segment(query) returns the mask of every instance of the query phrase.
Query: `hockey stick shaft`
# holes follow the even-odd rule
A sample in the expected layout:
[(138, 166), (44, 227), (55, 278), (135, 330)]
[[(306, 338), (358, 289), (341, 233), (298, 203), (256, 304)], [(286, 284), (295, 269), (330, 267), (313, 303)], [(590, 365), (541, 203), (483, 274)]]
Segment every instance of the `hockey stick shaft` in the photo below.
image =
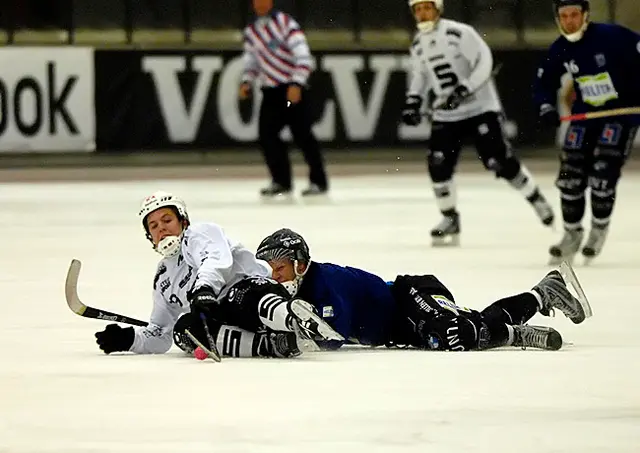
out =
[(560, 120), (564, 122), (569, 121), (581, 121), (585, 120), (603, 118), (627, 115), (640, 114), (640, 107), (625, 107), (627, 108), (622, 108), (600, 111), (569, 115), (560, 117)]
[(82, 264), (78, 259), (72, 259), (65, 282), (65, 293), (67, 304), (73, 312), (80, 316), (88, 318), (110, 321), (144, 327), (149, 323), (134, 318), (85, 305), (80, 299), (78, 295), (78, 282), (80, 271)]

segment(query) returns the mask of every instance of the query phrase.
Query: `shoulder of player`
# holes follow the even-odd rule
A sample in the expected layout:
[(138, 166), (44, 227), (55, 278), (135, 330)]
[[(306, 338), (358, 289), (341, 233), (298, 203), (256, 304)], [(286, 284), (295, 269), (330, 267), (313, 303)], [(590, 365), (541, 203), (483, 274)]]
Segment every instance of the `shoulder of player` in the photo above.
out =
[(472, 25), (450, 19), (440, 19), (440, 25), (444, 30), (445, 35), (456, 38), (460, 39), (467, 34), (478, 33), (476, 29)]
[(214, 223), (204, 222), (197, 223), (191, 223), (188, 228), (184, 232), (184, 238), (188, 239), (189, 238), (200, 236), (209, 236), (213, 233), (224, 233), (222, 227)]

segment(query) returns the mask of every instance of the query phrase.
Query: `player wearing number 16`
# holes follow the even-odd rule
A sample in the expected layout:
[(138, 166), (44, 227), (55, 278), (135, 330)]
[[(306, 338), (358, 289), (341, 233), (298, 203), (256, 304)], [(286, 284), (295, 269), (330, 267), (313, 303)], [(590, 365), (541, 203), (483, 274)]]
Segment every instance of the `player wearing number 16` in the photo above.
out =
[[(530, 173), (515, 155), (503, 131), (503, 117), (501, 103), (492, 79), (493, 60), (491, 50), (474, 28), (466, 24), (439, 17), (443, 14), (444, 0), (409, 0), (409, 5), (416, 20), (418, 31), (410, 49), (412, 65), (411, 79), (402, 116), (406, 125), (418, 125), (422, 119), (421, 109), (423, 105), (432, 116), (432, 129), (428, 159), (428, 166), (438, 207), (445, 218), (431, 231), (434, 245), (457, 244), (460, 230), (460, 219), (456, 204), (456, 191), (453, 178), (463, 140), (471, 139), (486, 169), (494, 172), (496, 176), (505, 180), (529, 202), (544, 225), (553, 223), (553, 212)], [(493, 200), (487, 199), (485, 204), (490, 205)]]
[[(562, 35), (553, 43), (538, 70), (533, 92), (541, 124), (554, 128), (560, 125), (556, 104), (562, 76), (566, 73), (572, 77), (576, 98), (572, 106), (572, 114), (587, 114), (640, 106), (640, 35), (617, 24), (589, 23), (590, 5), (588, 0), (554, 0), (554, 13)], [(560, 191), (564, 231), (563, 239), (549, 248), (552, 263), (572, 259), (582, 246), (582, 254), (588, 261), (600, 254), (606, 238), (616, 196), (616, 187), (640, 122), (640, 116), (613, 116), (570, 123), (564, 138), (559, 173), (556, 184)], [(585, 244), (582, 223), (585, 212), (587, 189), (590, 189), (591, 212), (591, 229)]]

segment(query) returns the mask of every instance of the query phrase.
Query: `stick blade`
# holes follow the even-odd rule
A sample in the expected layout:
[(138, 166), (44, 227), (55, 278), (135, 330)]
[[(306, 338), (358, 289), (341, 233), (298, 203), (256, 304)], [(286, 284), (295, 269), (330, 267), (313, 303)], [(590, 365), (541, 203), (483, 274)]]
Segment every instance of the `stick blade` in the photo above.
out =
[(69, 267), (65, 283), (65, 294), (67, 303), (70, 309), (75, 313), (81, 316), (83, 315), (87, 307), (83, 304), (79, 298), (77, 290), (80, 271), (82, 266), (81, 260), (73, 259)]
[(199, 347), (206, 352), (208, 357), (212, 359), (215, 362), (221, 362), (221, 357), (217, 351), (214, 351), (208, 348), (203, 344), (187, 329), (185, 329), (185, 332), (188, 337)]

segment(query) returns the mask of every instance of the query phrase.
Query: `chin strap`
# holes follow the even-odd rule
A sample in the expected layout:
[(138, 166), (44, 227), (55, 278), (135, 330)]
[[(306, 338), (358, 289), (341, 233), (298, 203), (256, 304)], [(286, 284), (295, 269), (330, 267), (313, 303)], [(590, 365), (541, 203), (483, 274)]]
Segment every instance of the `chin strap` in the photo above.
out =
[(301, 273), (298, 272), (298, 266), (299, 262), (297, 259), (293, 261), (294, 271), (296, 276), (294, 280), (281, 283), (285, 288), (289, 294), (293, 297), (298, 293), (299, 287), (302, 282), (304, 275), (308, 272), (311, 262), (307, 263), (305, 270)]

